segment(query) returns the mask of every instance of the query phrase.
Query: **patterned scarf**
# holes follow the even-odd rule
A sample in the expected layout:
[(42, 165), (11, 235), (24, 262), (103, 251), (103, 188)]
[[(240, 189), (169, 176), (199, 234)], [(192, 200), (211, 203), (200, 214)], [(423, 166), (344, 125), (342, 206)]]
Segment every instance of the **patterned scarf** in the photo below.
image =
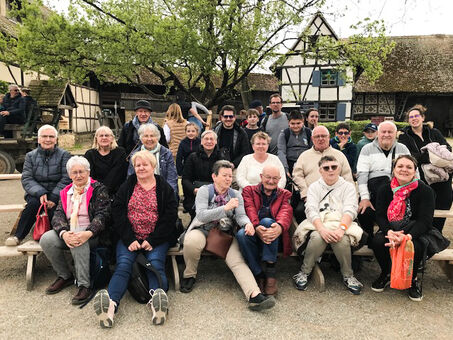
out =
[(390, 204), (387, 211), (387, 215), (389, 222), (398, 221), (403, 220), (406, 210), (406, 200), (409, 196), (411, 192), (418, 187), (418, 179), (414, 179), (410, 182), (404, 185), (399, 185), (398, 180), (394, 177), (391, 182), (391, 188), (393, 192), (393, 199)]
[(218, 206), (222, 206), (226, 205), (228, 201), (226, 200), (228, 193), (228, 189), (225, 194), (218, 194), (217, 190), (216, 189), (214, 184), (214, 192), (215, 196), (214, 200), (217, 205)]
[(70, 218), (70, 231), (75, 231), (78, 226), (78, 216), (80, 205), (82, 202), (82, 196), (91, 181), (89, 176), (86, 184), (80, 187), (77, 187), (74, 183), (73, 186), (73, 195), (71, 196), (71, 200), (73, 204), (72, 206), (72, 210)]

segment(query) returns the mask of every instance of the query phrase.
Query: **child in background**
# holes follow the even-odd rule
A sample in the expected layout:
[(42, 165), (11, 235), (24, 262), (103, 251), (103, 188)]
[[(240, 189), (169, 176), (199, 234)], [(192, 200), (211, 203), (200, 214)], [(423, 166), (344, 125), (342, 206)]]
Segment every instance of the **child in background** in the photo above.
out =
[[(248, 109), (246, 115), (247, 124), (244, 129), (246, 131), (248, 138), (250, 144), (251, 137), (256, 133), (263, 130), (262, 128), (258, 126), (259, 118), (259, 112), (255, 109)], [(250, 146), (250, 150), (252, 150), (251, 144)]]
[(199, 128), (197, 124), (190, 122), (188, 122), (185, 128), (186, 137), (182, 140), (179, 146), (176, 158), (177, 175), (182, 176), (184, 165), (185, 160), (192, 152), (196, 152), (200, 145), (201, 141), (199, 137)]
[(373, 123), (368, 123), (363, 130), (363, 137), (359, 140), (357, 144), (357, 147), (356, 164), (361, 151), (361, 150), (366, 144), (370, 143), (376, 138), (377, 134), (377, 125)]

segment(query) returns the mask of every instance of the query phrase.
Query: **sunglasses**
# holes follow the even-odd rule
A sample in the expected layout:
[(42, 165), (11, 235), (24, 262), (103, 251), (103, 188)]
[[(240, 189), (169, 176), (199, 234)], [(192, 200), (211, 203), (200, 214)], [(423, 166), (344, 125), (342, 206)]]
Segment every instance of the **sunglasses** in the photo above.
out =
[(328, 171), (332, 170), (333, 171), (337, 170), (338, 166), (339, 165), (332, 165), (328, 166), (328, 165), (326, 166), (322, 166), (322, 169), (327, 172)]
[(234, 115), (223, 115), (223, 118), (226, 119), (233, 119), (234, 117)]
[(347, 132), (345, 132), (341, 131), (336, 133), (339, 135), (345, 135), (345, 136), (350, 134), (350, 132), (345, 131)]

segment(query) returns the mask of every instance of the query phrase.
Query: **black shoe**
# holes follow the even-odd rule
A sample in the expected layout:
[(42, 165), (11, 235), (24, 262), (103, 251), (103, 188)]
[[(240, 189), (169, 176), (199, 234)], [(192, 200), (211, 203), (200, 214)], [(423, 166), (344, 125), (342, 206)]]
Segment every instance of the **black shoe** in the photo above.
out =
[(275, 298), (272, 296), (266, 296), (260, 293), (256, 296), (252, 298), (250, 298), (248, 308), (251, 310), (256, 311), (260, 311), (272, 308), (275, 304)]
[(422, 301), (423, 297), (422, 291), (419, 283), (418, 280), (413, 280), (412, 283), (411, 287), (408, 290), (408, 294), (409, 298), (413, 301), (419, 302)]
[(386, 287), (390, 285), (390, 275), (388, 274), (382, 274), (372, 283), (371, 288), (372, 290), (376, 292), (383, 292), (385, 288)]
[(188, 278), (183, 278), (181, 284), (180, 291), (184, 293), (188, 293), (192, 291), (196, 280), (194, 277), (190, 277)]

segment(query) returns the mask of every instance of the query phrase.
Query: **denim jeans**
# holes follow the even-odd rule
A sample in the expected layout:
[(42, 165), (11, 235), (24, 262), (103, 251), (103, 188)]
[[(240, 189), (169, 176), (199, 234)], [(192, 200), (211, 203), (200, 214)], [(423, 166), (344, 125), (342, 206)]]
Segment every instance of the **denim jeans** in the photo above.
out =
[[(267, 262), (274, 263), (277, 261), (277, 257), (279, 240), (277, 238), (269, 244), (265, 244), (257, 235), (251, 236), (245, 234), (245, 229), (243, 228), (238, 231), (236, 237), (242, 254), (249, 266), (252, 272), (255, 276), (262, 273), (261, 262)], [(270, 228), (271, 224), (275, 222), (275, 220), (268, 218), (263, 218), (259, 224), (266, 228)]]
[[(108, 285), (108, 292), (111, 299), (119, 305), (120, 300), (124, 295), (127, 289), (132, 270), (132, 267), (138, 254), (136, 251), (132, 252), (123, 244), (122, 240), (119, 240), (117, 245), (116, 252), (117, 262), (115, 271)], [(163, 288), (166, 292), (168, 289), (168, 281), (165, 274), (165, 263), (167, 252), (169, 248), (168, 241), (155, 247), (150, 251), (145, 252), (145, 256), (152, 265), (160, 274), (163, 287), (159, 287), (158, 279), (153, 272), (146, 270), (149, 283), (149, 289)]]

